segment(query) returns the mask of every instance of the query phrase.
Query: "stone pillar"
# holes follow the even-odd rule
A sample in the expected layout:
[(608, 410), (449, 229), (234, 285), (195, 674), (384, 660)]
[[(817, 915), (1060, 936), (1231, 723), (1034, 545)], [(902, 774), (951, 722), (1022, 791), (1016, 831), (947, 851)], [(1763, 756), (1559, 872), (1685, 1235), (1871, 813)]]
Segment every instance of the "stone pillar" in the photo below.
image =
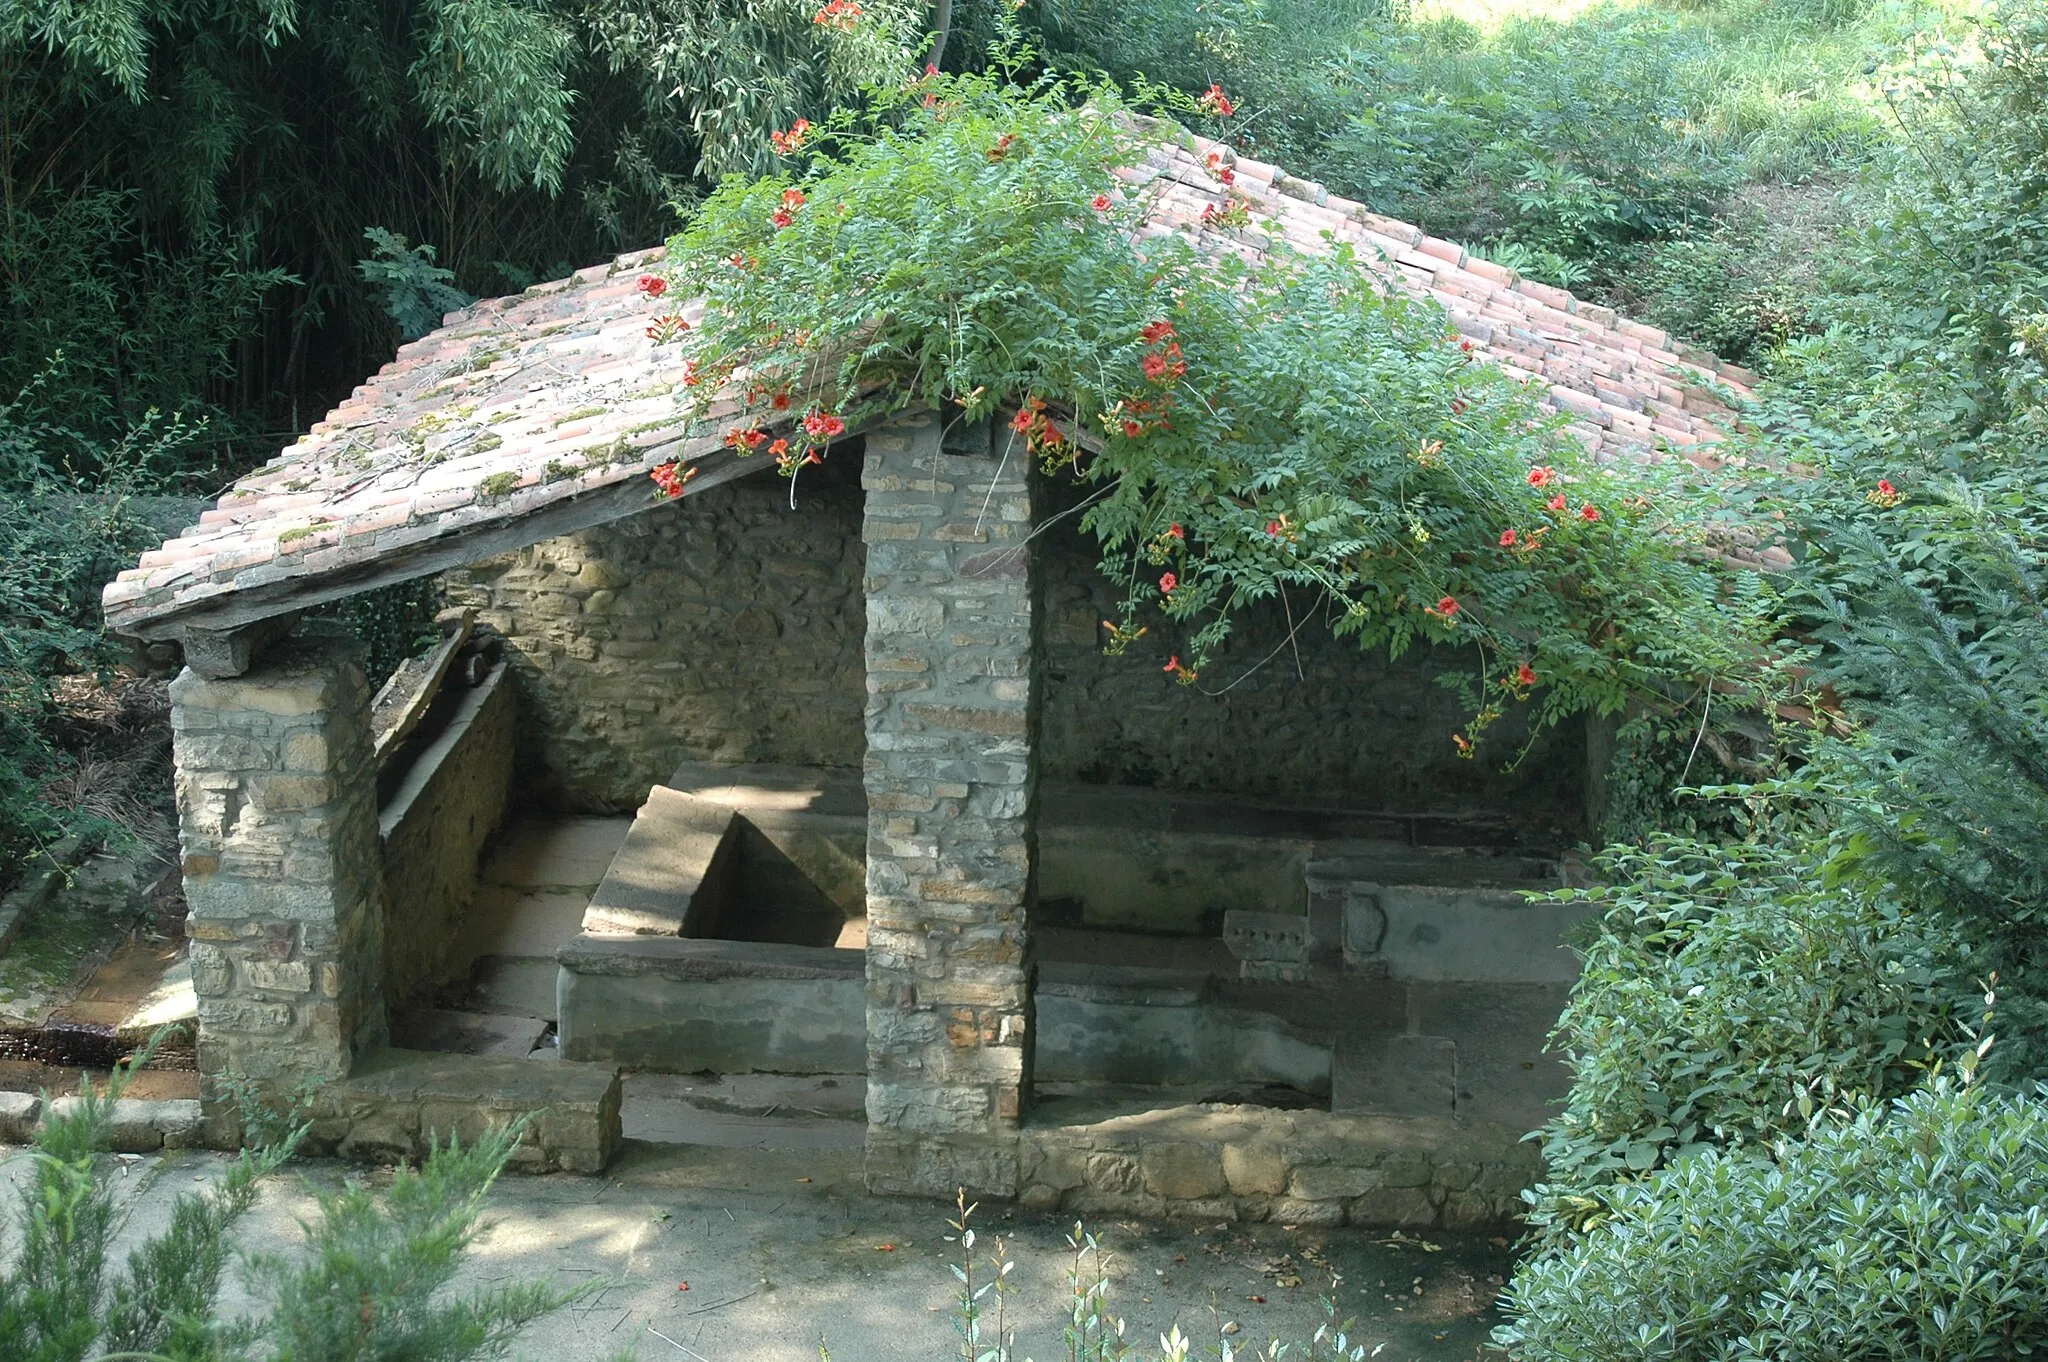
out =
[(1021, 445), (993, 455), (943, 452), (937, 419), (919, 414), (868, 437), (865, 470), (868, 865), (867, 870), (868, 1187), (884, 1194), (1015, 1194), (1019, 1114), (1030, 1085), (1033, 1014), (1029, 911), (1035, 887), (1035, 576), (1029, 551), (1028, 455)]
[(280, 642), (242, 676), (210, 680), (187, 668), (171, 685), (176, 787), (192, 972), (198, 1007), (200, 1064), (208, 1075), (228, 1070), (286, 1090), (305, 1078), (329, 1080), (345, 1077), (359, 1048), (383, 1040), (385, 1018), (378, 984), (380, 875), (375, 761), (369, 733), (369, 691), (354, 642), (333, 637)]

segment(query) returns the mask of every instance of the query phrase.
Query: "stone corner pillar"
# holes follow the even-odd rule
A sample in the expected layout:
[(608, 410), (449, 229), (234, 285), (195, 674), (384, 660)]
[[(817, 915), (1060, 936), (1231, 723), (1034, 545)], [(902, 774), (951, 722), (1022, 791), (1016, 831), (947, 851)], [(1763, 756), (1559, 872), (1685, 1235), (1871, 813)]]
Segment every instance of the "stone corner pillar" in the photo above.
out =
[(383, 1041), (385, 1020), (379, 984), (381, 876), (375, 759), (370, 736), (370, 693), (354, 641), (318, 636), (279, 643), (243, 675), (210, 680), (187, 668), (171, 685), (175, 775), (191, 967), (198, 1008), (200, 1068), (207, 1076), (230, 1070), (277, 1089), (346, 1077), (358, 1049)]
[(867, 438), (864, 472), (866, 565), (867, 1016), (868, 1056), (866, 1179), (875, 1193), (1014, 1196), (1017, 1185), (1019, 1119), (1030, 1090), (1034, 1020), (1029, 915), (1035, 888), (1037, 656), (1027, 452), (999, 433), (994, 454), (945, 453), (936, 416), (910, 415)]

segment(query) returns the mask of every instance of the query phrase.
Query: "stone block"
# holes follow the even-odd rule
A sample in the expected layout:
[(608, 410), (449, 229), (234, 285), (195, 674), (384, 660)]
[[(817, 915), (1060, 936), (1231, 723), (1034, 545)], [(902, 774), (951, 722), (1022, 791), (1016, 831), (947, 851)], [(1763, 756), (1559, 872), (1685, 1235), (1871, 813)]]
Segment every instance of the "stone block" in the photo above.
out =
[(1332, 1075), (1332, 1110), (1338, 1112), (1367, 1112), (1400, 1115), (1451, 1116), (1456, 1108), (1457, 1048), (1454, 1041), (1446, 1037), (1376, 1033), (1349, 1033), (1339, 1038)]
[(1062, 1198), (1063, 1208), (1077, 1216), (1101, 1219), (1112, 1217), (1163, 1219), (1168, 1215), (1168, 1204), (1160, 1198), (1140, 1192), (1122, 1193), (1102, 1191), (1091, 1186), (1074, 1190)]
[(722, 910), (738, 871), (737, 816), (732, 808), (657, 785), (649, 794), (583, 917), (584, 931), (677, 936), (699, 934)]
[(1058, 1209), (1063, 1195), (1062, 1190), (1040, 1183), (1030, 1183), (1021, 1187), (1017, 1197), (1018, 1205), (1027, 1211), (1048, 1212)]
[(1319, 1201), (1357, 1197), (1380, 1185), (1376, 1169), (1340, 1164), (1302, 1166), (1293, 1170), (1288, 1183), (1288, 1194), (1295, 1199)]
[(1350, 1202), (1345, 1211), (1350, 1224), (1382, 1228), (1415, 1228), (1433, 1226), (1437, 1219), (1437, 1208), (1426, 1189), (1419, 1187), (1384, 1187), (1367, 1192)]
[(878, 641), (892, 637), (936, 638), (944, 627), (944, 607), (942, 602), (928, 597), (882, 596), (870, 595), (867, 602), (867, 627), (870, 638)]
[(1435, 1167), (1433, 1179), (1435, 1184), (1449, 1191), (1459, 1191), (1472, 1185), (1480, 1177), (1481, 1165), (1469, 1162), (1448, 1162)]
[(228, 956), (218, 947), (190, 932), (188, 922), (188, 934), (194, 937), (188, 947), (188, 956), (194, 993), (202, 997), (221, 997), (229, 991), (233, 978), (232, 964)]
[(1066, 1144), (1052, 1143), (1038, 1146), (1039, 1158), (1028, 1179), (1031, 1183), (1044, 1186), (1061, 1193), (1087, 1183), (1087, 1157), (1083, 1151)]
[(197, 1100), (164, 1100), (153, 1103), (159, 1110), (155, 1122), (165, 1149), (207, 1148), (211, 1131), (205, 1118), (202, 1103)]
[(1447, 1229), (1474, 1229), (1505, 1225), (1517, 1217), (1523, 1205), (1518, 1198), (1498, 1199), (1477, 1188), (1449, 1192), (1440, 1210), (1440, 1224)]
[(30, 1093), (0, 1092), (0, 1143), (24, 1144), (29, 1142), (41, 1116), (42, 1102), (39, 1096)]
[(1395, 1154), (1382, 1160), (1376, 1168), (1378, 1184), (1385, 1187), (1422, 1187), (1431, 1185), (1433, 1180), (1433, 1166), (1427, 1158), (1413, 1154)]
[(1294, 980), (1306, 978), (1309, 955), (1309, 922), (1307, 916), (1231, 910), (1224, 914), (1223, 937), (1227, 950), (1240, 961), (1240, 973), (1245, 979), (1273, 980)]
[(109, 1147), (117, 1152), (154, 1152), (163, 1146), (163, 1131), (158, 1123), (160, 1103), (135, 1099), (121, 1098), (112, 1103), (108, 1131)]
[(1140, 1155), (1139, 1163), (1143, 1187), (1146, 1192), (1171, 1200), (1181, 1201), (1215, 1197), (1226, 1190), (1226, 1182), (1219, 1151), (1203, 1145), (1170, 1143), (1149, 1146)]
[(293, 1009), (285, 1003), (245, 1001), (231, 998), (208, 998), (202, 995), (199, 1012), (202, 1029), (256, 1035), (281, 1035), (292, 1029)]
[(257, 959), (243, 961), (242, 971), (250, 986), (257, 989), (282, 992), (302, 993), (309, 992), (312, 986), (311, 966), (305, 961), (280, 961)]
[(1093, 1191), (1118, 1195), (1129, 1195), (1138, 1192), (1142, 1184), (1142, 1176), (1138, 1159), (1130, 1155), (1105, 1152), (1088, 1155), (1085, 1161), (1085, 1185)]
[(1008, 736), (1022, 735), (1026, 732), (1028, 716), (1022, 704), (990, 706), (946, 705), (913, 702), (905, 705), (904, 710), (912, 718), (930, 725), (969, 733)]
[(867, 1108), (871, 1126), (888, 1126), (907, 1132), (928, 1134), (977, 1133), (989, 1130), (993, 1107), (989, 1090), (979, 1086), (948, 1086), (931, 1083), (878, 1082), (871, 1075), (867, 1092)]
[(286, 740), (283, 749), (283, 765), (288, 769), (305, 772), (325, 772), (331, 765), (331, 746), (327, 736), (319, 732), (292, 733)]
[(368, 1055), (329, 1100), (350, 1124), (338, 1147), (343, 1157), (383, 1160), (416, 1157), (429, 1131), (459, 1132), (466, 1138), (526, 1116), (530, 1121), (524, 1138), (546, 1157), (533, 1166), (581, 1172), (598, 1172), (620, 1145), (620, 1087), (616, 1069), (564, 1060), (543, 1064), (531, 1061), (384, 1049)]
[(1328, 1227), (1345, 1223), (1346, 1205), (1342, 1200), (1319, 1201), (1290, 1197), (1276, 1199), (1271, 1203), (1267, 1217), (1271, 1221), (1285, 1225)]
[[(722, 1072), (863, 1073), (871, 1038), (863, 1034), (865, 978), (860, 954), (827, 948), (683, 938), (583, 936), (558, 951), (557, 1001), (563, 1058), (666, 1070), (713, 1069)], [(883, 1029), (872, 1038), (913, 1048), (929, 1042), (937, 1020), (928, 1012), (878, 1011)]]
[(870, 1124), (867, 1136), (864, 1165), (866, 1187), (872, 1194), (934, 1197), (948, 1200), (963, 1191), (968, 1197), (1015, 1197), (1018, 1184), (1018, 1151), (1016, 1137), (955, 1137), (926, 1135)]
[(1226, 1144), (1222, 1150), (1222, 1166), (1230, 1191), (1236, 1196), (1277, 1195), (1286, 1190), (1289, 1181), (1286, 1161), (1277, 1147), (1262, 1142)]

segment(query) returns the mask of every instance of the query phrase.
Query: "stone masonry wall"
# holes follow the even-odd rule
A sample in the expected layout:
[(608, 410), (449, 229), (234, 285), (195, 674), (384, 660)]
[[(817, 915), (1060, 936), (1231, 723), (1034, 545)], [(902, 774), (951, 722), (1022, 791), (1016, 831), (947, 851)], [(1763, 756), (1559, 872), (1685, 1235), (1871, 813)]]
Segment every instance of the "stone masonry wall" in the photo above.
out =
[(200, 1067), (207, 1073), (231, 1070), (261, 1081), (341, 1078), (358, 1049), (382, 1038), (377, 904), (380, 897), (375, 765), (369, 734), (369, 689), (353, 642), (316, 636), (277, 644), (243, 677), (210, 681), (187, 670), (171, 684), (176, 786), (193, 983), (198, 1000)]
[(1519, 1192), (1541, 1174), (1540, 1156), (1513, 1128), (1446, 1118), (1351, 1115), (1207, 1104), (1175, 1107), (1072, 1126), (1036, 1120), (1022, 1132), (1018, 1199), (1027, 1208), (1071, 1214), (1267, 1221), (1298, 1225), (1465, 1229), (1510, 1224), (1523, 1212)]
[(1068, 519), (1041, 536), (1047, 664), (1043, 769), (1046, 779), (1290, 797), (1401, 811), (1513, 807), (1525, 813), (1555, 812), (1570, 824), (1579, 806), (1583, 740), (1575, 724), (1547, 733), (1512, 773), (1502, 771), (1527, 739), (1521, 711), (1514, 710), (1485, 735), (1478, 758), (1461, 759), (1450, 737), (1470, 716), (1465, 699), (1437, 678), (1471, 668), (1469, 652), (1419, 645), (1397, 660), (1362, 650), (1354, 638), (1336, 638), (1306, 598), (1293, 601), (1294, 630), (1280, 601), (1248, 610), (1195, 685), (1181, 686), (1161, 671), (1169, 656), (1187, 651), (1178, 625), (1152, 617), (1147, 634), (1119, 657), (1105, 657), (1103, 620), (1116, 618), (1119, 594), (1098, 569), (1099, 545)]
[(1009, 460), (941, 452), (936, 419), (922, 415), (868, 438), (866, 458), (866, 788), (869, 810), (867, 882), (868, 1185), (873, 1192), (1010, 1195), (1016, 1181), (1016, 1138), (1022, 1095), (1029, 1090), (1033, 1022), (1028, 912), (1034, 889), (1034, 585), (1027, 547), (1031, 510), (1021, 449)]
[(448, 597), (506, 636), (523, 704), (521, 760), (535, 765), (538, 787), (574, 808), (630, 811), (683, 760), (858, 766), (862, 758), (862, 636), (859, 454), (857, 445), (802, 473), (790, 508), (791, 485), (770, 470), (606, 526), (479, 562), (445, 576)]
[[(526, 743), (555, 794), (577, 808), (631, 809), (683, 759), (857, 766), (861, 758), (860, 494), (851, 450), (804, 474), (793, 513), (787, 483), (768, 472), (644, 514), (448, 574), (450, 595), (510, 638), (526, 709)], [(1160, 668), (1181, 643), (1159, 619), (1124, 657), (1104, 657), (1100, 621), (1115, 615), (1115, 591), (1097, 570), (1098, 548), (1068, 516), (1035, 540), (1045, 595), (1044, 779), (1246, 793), (1412, 811), (1491, 805), (1577, 818), (1584, 744), (1575, 726), (1546, 735), (1512, 774), (1501, 771), (1524, 737), (1514, 714), (1490, 731), (1478, 760), (1459, 760), (1449, 737), (1468, 716), (1461, 696), (1435, 679), (1468, 664), (1460, 653), (1420, 646), (1394, 662), (1330, 635), (1322, 618), (1302, 619), (1290, 643), (1287, 611), (1277, 603), (1251, 611), (1197, 686), (1178, 686)]]
[(380, 813), (384, 898), (383, 992), (388, 1004), (398, 1006), (446, 982), (457, 931), (475, 894), (478, 854), (499, 824), (510, 794), (516, 734), (516, 695), (502, 664), (475, 690), (459, 694), (447, 728), (421, 750)]

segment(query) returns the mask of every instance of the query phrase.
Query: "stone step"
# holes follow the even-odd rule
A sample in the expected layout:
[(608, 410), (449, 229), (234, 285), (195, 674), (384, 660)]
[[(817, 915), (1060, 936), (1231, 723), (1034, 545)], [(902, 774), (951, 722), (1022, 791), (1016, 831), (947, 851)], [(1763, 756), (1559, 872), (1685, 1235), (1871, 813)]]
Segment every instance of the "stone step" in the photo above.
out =
[(628, 1139), (711, 1148), (776, 1150), (860, 1150), (865, 1139), (864, 1079), (761, 1074), (716, 1076), (634, 1073), (624, 1079), (622, 1117), (624, 1135)]
[(347, 1079), (322, 1088), (316, 1096), (307, 1152), (382, 1162), (412, 1161), (424, 1156), (431, 1142), (456, 1136), (467, 1142), (524, 1116), (529, 1124), (510, 1166), (530, 1171), (559, 1170), (589, 1173), (600, 1171), (620, 1146), (621, 1085), (616, 1068), (562, 1061), (540, 1065), (523, 1059), (430, 1053), (391, 1048), (361, 1055)]

